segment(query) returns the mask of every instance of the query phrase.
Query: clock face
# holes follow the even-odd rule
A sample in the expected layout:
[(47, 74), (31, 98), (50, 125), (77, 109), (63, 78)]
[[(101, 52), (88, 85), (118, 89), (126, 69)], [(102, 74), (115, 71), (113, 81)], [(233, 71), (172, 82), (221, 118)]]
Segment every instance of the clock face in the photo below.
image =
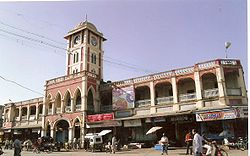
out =
[(80, 43), (80, 35), (78, 35), (74, 37), (74, 44), (76, 44)]
[(97, 44), (97, 39), (96, 38), (92, 36), (91, 39), (91, 44), (94, 46), (98, 45)]

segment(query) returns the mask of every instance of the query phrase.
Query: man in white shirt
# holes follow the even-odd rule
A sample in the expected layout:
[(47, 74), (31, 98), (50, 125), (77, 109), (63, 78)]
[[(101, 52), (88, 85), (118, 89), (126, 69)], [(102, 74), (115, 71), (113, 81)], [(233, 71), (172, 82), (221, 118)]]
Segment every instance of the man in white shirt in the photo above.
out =
[(202, 145), (203, 137), (199, 135), (195, 129), (193, 129), (192, 132), (194, 136), (193, 141), (193, 150), (194, 156), (201, 156), (202, 154)]
[(168, 155), (168, 139), (166, 135), (165, 134), (164, 132), (163, 135), (160, 141), (159, 141), (162, 147), (162, 150), (161, 154), (162, 156), (164, 152), (165, 153)]

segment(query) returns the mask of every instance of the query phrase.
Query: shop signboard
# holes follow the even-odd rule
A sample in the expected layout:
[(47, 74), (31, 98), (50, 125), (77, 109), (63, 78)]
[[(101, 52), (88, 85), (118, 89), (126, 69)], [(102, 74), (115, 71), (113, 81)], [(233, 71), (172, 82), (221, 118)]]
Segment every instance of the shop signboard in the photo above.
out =
[(113, 110), (123, 110), (131, 108), (134, 108), (135, 95), (133, 86), (128, 86), (130, 87), (118, 88), (118, 87), (113, 89), (112, 91), (113, 99), (112, 98), (113, 104)]
[(115, 117), (117, 118), (121, 118), (128, 117), (132, 116), (132, 110), (125, 110), (123, 111), (119, 111), (115, 112)]
[(166, 122), (166, 118), (164, 117), (156, 117), (152, 120), (155, 122)]
[(91, 115), (87, 115), (87, 122), (95, 122), (109, 120), (113, 120), (114, 118), (114, 114), (112, 113), (107, 113), (105, 114), (99, 114)]
[(208, 112), (196, 113), (196, 121), (210, 121), (219, 120), (234, 119), (238, 117), (239, 115), (237, 111), (234, 110), (236, 109), (231, 109), (233, 110), (226, 110), (220, 111)]
[(137, 127), (142, 125), (141, 120), (142, 119), (136, 119), (132, 120), (125, 120), (124, 123), (124, 127)]
[(179, 116), (174, 116), (170, 117), (170, 121), (173, 122), (189, 122), (194, 120), (194, 117), (190, 115), (177, 115)]

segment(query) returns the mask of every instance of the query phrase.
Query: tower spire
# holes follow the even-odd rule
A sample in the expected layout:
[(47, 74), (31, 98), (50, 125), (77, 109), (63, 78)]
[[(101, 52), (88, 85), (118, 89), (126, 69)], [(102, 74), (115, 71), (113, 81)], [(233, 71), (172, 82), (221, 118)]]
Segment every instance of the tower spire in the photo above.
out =
[(85, 22), (87, 22), (87, 13), (85, 16)]

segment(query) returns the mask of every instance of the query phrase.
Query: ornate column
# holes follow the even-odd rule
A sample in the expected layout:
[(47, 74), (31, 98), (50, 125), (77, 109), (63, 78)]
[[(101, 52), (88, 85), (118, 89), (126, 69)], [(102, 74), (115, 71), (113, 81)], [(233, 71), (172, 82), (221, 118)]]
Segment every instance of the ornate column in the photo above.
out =
[(64, 113), (65, 111), (65, 104), (63, 98), (61, 101), (61, 109), (60, 113)]
[(73, 142), (73, 129), (74, 128), (70, 127), (68, 129), (68, 140), (69, 142)]
[(53, 139), (55, 134), (53, 133), (55, 132), (53, 128), (51, 128), (51, 129), (50, 135)]
[(155, 114), (156, 113), (155, 102), (155, 93), (154, 82), (152, 81), (150, 81), (150, 95), (151, 103), (150, 112), (151, 114)]
[(19, 110), (19, 121), (23, 120), (22, 119), (22, 107), (20, 105)]
[(226, 91), (225, 82), (224, 71), (222, 67), (221, 66), (217, 68), (216, 69), (216, 75), (218, 84), (219, 96), (219, 104), (222, 105), (226, 105)]
[(240, 68), (239, 69), (238, 83), (241, 89), (243, 99), (242, 97), (242, 104), (248, 104), (247, 96), (247, 92), (245, 83), (244, 78), (244, 73), (242, 67)]
[(37, 102), (36, 107), (35, 121), (36, 120), (38, 120), (39, 116), (39, 104)]
[(85, 120), (87, 115), (85, 110), (83, 113), (83, 119), (82, 117), (83, 121), (82, 119), (82, 124), (80, 124), (81, 128), (80, 126), (80, 133), (81, 147), (82, 149), (84, 146), (84, 137), (86, 132), (85, 131), (85, 123), (86, 121)]
[(29, 120), (30, 116), (30, 105), (28, 105), (27, 108), (27, 120)]
[(204, 102), (202, 100), (202, 80), (200, 78), (199, 72), (197, 68), (197, 66), (194, 73), (195, 84), (196, 94), (197, 101), (196, 106), (197, 108), (201, 108), (204, 107)]
[(72, 114), (74, 112), (75, 108), (74, 102), (74, 98), (71, 98), (70, 106)]
[(171, 80), (172, 87), (173, 93), (173, 100), (174, 104), (173, 107), (173, 111), (179, 111), (180, 108), (178, 104), (178, 91), (177, 86), (176, 77), (172, 77)]
[(55, 101), (53, 101), (52, 104), (52, 114), (53, 116), (56, 112), (55, 113), (56, 109), (55, 106), (56, 108), (55, 103)]
[(178, 93), (177, 86), (176, 77), (172, 77), (171, 80), (173, 95), (173, 101), (174, 103), (178, 103)]
[(86, 111), (87, 101), (87, 78), (88, 77), (84, 76), (82, 78), (82, 92), (81, 99), (82, 97), (81, 102), (81, 111)]

